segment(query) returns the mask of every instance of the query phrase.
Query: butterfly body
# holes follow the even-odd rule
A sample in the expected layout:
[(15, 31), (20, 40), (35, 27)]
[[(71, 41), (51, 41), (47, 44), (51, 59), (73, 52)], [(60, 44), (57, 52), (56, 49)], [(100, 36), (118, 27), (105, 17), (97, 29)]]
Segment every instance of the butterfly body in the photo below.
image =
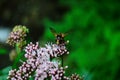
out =
[(65, 44), (65, 42), (64, 38), (61, 33), (59, 34), (57, 34), (56, 39), (56, 43), (59, 44)]

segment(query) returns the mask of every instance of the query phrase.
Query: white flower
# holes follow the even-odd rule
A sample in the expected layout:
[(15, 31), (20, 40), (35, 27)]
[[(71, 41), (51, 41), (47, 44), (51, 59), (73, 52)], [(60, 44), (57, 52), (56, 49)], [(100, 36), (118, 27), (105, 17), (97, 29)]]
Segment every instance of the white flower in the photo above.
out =
[(61, 80), (63, 76), (63, 75), (65, 72), (64, 70), (66, 69), (62, 67), (60, 69), (59, 64), (59, 62), (55, 61), (53, 61), (52, 63), (51, 58), (55, 57), (60, 56), (67, 53), (67, 51), (65, 47), (66, 46), (60, 46), (56, 44), (46, 44), (45, 47), (39, 47), (38, 41), (36, 44), (33, 44), (32, 42), (26, 46), (25, 49), (25, 56), (27, 59), (19, 68), (19, 70), (14, 70), (10, 72), (8, 80), (9, 79), (13, 79), (11, 78), (20, 79), (18, 80), (22, 79), (26, 80), (30, 78), (28, 77), (30, 77), (32, 72), (35, 71), (35, 80), (43, 80), (48, 77), (51, 76), (52, 78), (52, 80)]

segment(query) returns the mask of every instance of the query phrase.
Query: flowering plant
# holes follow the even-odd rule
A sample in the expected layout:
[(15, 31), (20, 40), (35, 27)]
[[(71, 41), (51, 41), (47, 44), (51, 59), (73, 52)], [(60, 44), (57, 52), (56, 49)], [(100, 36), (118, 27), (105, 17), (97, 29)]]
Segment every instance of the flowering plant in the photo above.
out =
[[(17, 69), (10, 70), (9, 73), (8, 78), (6, 79), (13, 80), (27, 80), (31, 78), (32, 76), (34, 79), (35, 80), (47, 80), (45, 79), (50, 80), (83, 80), (83, 77), (81, 77), (77, 74), (73, 74), (70, 76), (65, 76), (65, 69), (69, 68), (67, 67), (69, 66), (63, 66), (63, 60), (57, 58), (62, 58), (63, 55), (68, 54), (69, 54), (69, 51), (67, 49), (65, 44), (61, 45), (56, 44), (52, 43), (48, 43), (43, 47), (39, 46), (39, 44), (37, 41), (36, 44), (33, 44), (31, 41), (24, 49), (25, 52), (24, 57), (27, 59), (24, 61), (22, 61), (22, 65)], [(57, 60), (52, 60), (54, 59), (59, 59)]]

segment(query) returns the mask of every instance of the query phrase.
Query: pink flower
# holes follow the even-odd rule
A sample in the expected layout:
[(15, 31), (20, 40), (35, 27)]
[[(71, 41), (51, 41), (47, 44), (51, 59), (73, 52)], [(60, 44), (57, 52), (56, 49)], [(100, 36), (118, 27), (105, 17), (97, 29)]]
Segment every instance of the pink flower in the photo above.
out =
[(8, 79), (25, 80), (29, 79), (29, 76), (30, 78), (32, 72), (34, 71), (35, 73), (35, 80), (45, 80), (43, 79), (50, 77), (51, 75), (52, 80), (61, 80), (63, 77), (64, 79), (63, 74), (65, 73), (65, 69), (68, 67), (64, 67), (64, 68), (59, 66), (59, 63), (54, 61), (53, 63), (51, 60), (51, 58), (57, 57), (63, 55), (67, 53), (69, 51), (67, 51), (65, 46), (59, 46), (56, 44), (46, 44), (45, 47), (39, 47), (39, 43), (37, 41), (36, 44), (33, 44), (32, 42), (26, 46), (25, 49), (25, 58), (26, 58), (28, 59), (24, 62), (23, 63), (19, 68), (19, 70), (12, 70), (9, 72), (9, 76)]

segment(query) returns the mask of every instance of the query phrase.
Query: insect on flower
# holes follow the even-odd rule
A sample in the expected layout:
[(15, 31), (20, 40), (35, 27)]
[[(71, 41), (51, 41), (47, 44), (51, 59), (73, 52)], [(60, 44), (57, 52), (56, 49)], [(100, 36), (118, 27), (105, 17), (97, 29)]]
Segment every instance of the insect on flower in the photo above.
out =
[(55, 40), (57, 45), (64, 45), (68, 43), (69, 43), (68, 39), (66, 42), (64, 39), (65, 36), (69, 34), (67, 33), (57, 33), (55, 29), (54, 31), (54, 29), (50, 27), (51, 32), (53, 33), (56, 38), (56, 40)]

